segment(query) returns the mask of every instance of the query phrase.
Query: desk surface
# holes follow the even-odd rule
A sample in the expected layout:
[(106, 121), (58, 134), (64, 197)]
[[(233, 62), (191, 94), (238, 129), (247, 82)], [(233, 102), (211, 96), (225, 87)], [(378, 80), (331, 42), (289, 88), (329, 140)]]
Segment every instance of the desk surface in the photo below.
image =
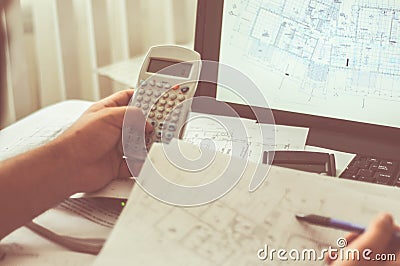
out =
[[(1, 131), (0, 132), (0, 159), (4, 159), (33, 148), (55, 137), (80, 116), (80, 114), (92, 103), (80, 101), (68, 101), (44, 109)], [(69, 263), (75, 265), (87, 265), (93, 262), (94, 256), (70, 252), (34, 234), (25, 228), (21, 228), (10, 235), (1, 242), (0, 251), (5, 251), (8, 255), (2, 257), (0, 253), (0, 262), (12, 262), (21, 265), (31, 265), (35, 264), (46, 265), (60, 265)], [(54, 211), (49, 211), (38, 219), (49, 221), (54, 223)], [(70, 223), (79, 228), (82, 221), (80, 221), (81, 217), (75, 217), (68, 213), (64, 215), (74, 220)], [(351, 155), (344, 155), (344, 161), (351, 160)], [(107, 235), (108, 230), (104, 230), (103, 234)], [(63, 227), (61, 232), (67, 228)]]

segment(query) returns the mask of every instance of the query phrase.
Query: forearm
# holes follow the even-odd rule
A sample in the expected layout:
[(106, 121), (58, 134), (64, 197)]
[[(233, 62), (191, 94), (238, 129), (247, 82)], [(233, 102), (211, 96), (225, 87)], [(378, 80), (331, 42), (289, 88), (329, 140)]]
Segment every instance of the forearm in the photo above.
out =
[(42, 147), (0, 163), (0, 239), (19, 227), (30, 221), (38, 215), (57, 204), (74, 193), (76, 191), (70, 175), (71, 167), (67, 165), (69, 158), (64, 158), (63, 153), (59, 150), (62, 145), (58, 145), (56, 141)]

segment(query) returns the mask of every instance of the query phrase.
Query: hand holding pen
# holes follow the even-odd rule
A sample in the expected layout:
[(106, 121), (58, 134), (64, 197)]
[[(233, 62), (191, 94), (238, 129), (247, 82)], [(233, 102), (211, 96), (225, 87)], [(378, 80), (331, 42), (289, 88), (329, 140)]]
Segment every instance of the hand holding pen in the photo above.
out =
[(364, 228), (330, 218), (320, 217), (313, 215), (309, 216), (299, 215), (295, 215), (298, 220), (317, 225), (351, 231), (345, 238), (347, 241), (347, 249), (355, 249), (361, 252), (369, 248), (372, 252), (369, 256), (369, 260), (364, 259), (361, 255), (360, 260), (333, 260), (328, 257), (326, 259), (329, 265), (354, 266), (374, 265), (385, 266), (396, 266), (400, 265), (400, 254), (398, 240), (400, 233), (400, 227), (394, 224), (392, 216), (388, 214), (381, 214), (372, 221), (368, 228), (364, 232)]

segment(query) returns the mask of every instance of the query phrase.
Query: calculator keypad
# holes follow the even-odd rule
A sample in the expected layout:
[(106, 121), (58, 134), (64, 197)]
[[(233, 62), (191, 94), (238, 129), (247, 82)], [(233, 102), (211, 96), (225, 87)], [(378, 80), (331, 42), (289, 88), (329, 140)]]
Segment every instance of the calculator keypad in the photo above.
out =
[(184, 101), (190, 98), (188, 95), (191, 88), (190, 86), (182, 86), (176, 85), (172, 86), (167, 82), (154, 80), (144, 81), (143, 80), (139, 82), (141, 86), (134, 98), (133, 102), (133, 106), (141, 108), (143, 112), (154, 129), (153, 133), (145, 139), (146, 148), (149, 149), (153, 142), (164, 142), (169, 143), (174, 137), (178, 137), (178, 131), (180, 128), (180, 118)]

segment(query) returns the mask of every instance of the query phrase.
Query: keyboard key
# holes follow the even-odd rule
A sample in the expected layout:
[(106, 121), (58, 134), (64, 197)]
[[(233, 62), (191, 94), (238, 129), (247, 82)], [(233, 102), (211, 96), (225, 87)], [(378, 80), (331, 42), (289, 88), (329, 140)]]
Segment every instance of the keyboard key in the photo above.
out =
[(393, 165), (386, 165), (381, 163), (378, 167), (377, 170), (377, 172), (391, 174), (389, 175), (393, 175), (397, 169), (397, 167)]
[(357, 176), (356, 179), (356, 180), (364, 182), (374, 183), (376, 179), (375, 179), (372, 177)]
[(357, 174), (359, 170), (360, 169), (352, 166), (351, 166), (346, 169), (346, 173), (353, 174)]
[(357, 180), (357, 175), (356, 173), (352, 174), (345, 172), (339, 177), (347, 179)]
[(360, 160), (362, 161), (357, 161), (353, 164), (353, 168), (354, 167), (361, 169), (368, 169), (370, 165), (370, 162), (369, 162), (365, 160)]
[(343, 178), (366, 182), (370, 182), (385, 185), (395, 186), (400, 187), (400, 176), (399, 172), (400, 168), (400, 162), (391, 160), (383, 159), (371, 156), (357, 155), (352, 161), (340, 177)]
[(397, 166), (399, 165), (399, 162), (397, 162), (389, 160), (385, 160), (380, 163), (383, 164)]
[(368, 169), (360, 169), (357, 174), (358, 176), (362, 176), (366, 178), (372, 177), (374, 174), (374, 172)]
[(380, 163), (378, 162), (372, 162), (369, 168), (370, 170), (375, 171), (377, 170)]
[(376, 183), (381, 184), (387, 185), (391, 185), (393, 182), (393, 176), (389, 174), (381, 173), (377, 172), (374, 177), (376, 179)]

